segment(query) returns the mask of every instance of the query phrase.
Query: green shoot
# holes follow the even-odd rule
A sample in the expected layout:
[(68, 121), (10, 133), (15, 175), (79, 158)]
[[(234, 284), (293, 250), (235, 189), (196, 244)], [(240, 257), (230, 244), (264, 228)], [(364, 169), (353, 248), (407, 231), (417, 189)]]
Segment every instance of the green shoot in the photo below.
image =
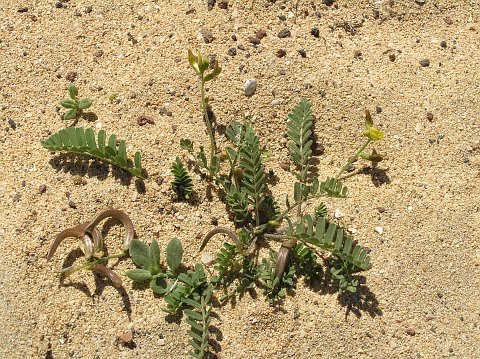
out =
[(89, 98), (78, 99), (78, 90), (75, 85), (71, 84), (68, 88), (68, 92), (71, 99), (62, 100), (60, 103), (61, 106), (68, 109), (66, 113), (64, 114), (63, 119), (66, 120), (78, 119), (82, 114), (84, 112), (82, 111), (92, 106), (92, 102)]
[(182, 162), (179, 157), (176, 157), (176, 161), (172, 164), (171, 170), (173, 178), (171, 185), (173, 190), (179, 198), (189, 199), (191, 195), (193, 188), (193, 183), (191, 178)]

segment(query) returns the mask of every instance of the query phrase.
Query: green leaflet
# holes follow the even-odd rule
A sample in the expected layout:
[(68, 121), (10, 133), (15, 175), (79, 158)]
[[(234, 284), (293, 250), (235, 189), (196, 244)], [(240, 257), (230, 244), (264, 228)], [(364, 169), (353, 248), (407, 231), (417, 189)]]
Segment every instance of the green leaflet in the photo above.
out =
[(100, 130), (98, 134), (98, 146), (95, 140), (95, 135), (93, 129), (89, 128), (85, 129), (76, 127), (71, 127), (63, 129), (41, 142), (41, 146), (53, 152), (65, 152), (88, 155), (118, 167), (126, 171), (139, 178), (143, 178), (141, 164), (141, 156), (140, 152), (135, 152), (135, 160), (132, 168), (126, 153), (126, 146), (125, 141), (120, 141), (117, 149), (116, 135), (111, 135), (109, 141), (108, 146), (105, 146), (105, 130)]
[(193, 184), (192, 180), (190, 176), (186, 170), (185, 167), (179, 157), (176, 157), (176, 161), (173, 164), (171, 170), (172, 171), (173, 179), (171, 184), (172, 188), (179, 198), (189, 199), (193, 189)]

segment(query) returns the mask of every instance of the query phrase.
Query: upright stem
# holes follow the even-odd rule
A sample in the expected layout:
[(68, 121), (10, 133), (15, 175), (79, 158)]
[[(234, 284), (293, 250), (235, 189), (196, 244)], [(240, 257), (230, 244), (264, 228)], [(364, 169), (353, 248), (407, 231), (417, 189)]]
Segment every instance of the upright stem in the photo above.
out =
[(211, 148), (210, 149), (210, 163), (212, 163), (212, 159), (216, 152), (216, 147), (215, 138), (212, 129), (211, 123), (208, 115), (207, 106), (205, 98), (205, 83), (203, 74), (200, 75), (201, 79), (201, 99), (205, 122), (206, 123), (207, 131), (209, 135)]
[(340, 176), (348, 169), (351, 164), (358, 160), (359, 156), (360, 153), (368, 146), (371, 141), (371, 139), (367, 139), (366, 143), (359, 147), (359, 148), (355, 153), (354, 155), (350, 157), (349, 161), (343, 166), (337, 174), (335, 178), (335, 179), (339, 179)]

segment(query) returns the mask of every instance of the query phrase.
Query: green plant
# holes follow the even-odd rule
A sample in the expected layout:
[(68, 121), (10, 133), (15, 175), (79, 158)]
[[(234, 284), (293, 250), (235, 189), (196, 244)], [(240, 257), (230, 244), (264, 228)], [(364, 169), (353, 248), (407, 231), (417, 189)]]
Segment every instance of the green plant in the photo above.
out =
[(193, 188), (193, 183), (191, 178), (182, 162), (179, 157), (176, 157), (176, 161), (172, 164), (171, 170), (173, 177), (172, 183), (171, 184), (172, 188), (178, 197), (181, 198), (189, 199), (191, 195)]
[(63, 107), (68, 109), (66, 113), (64, 114), (63, 119), (66, 120), (78, 119), (82, 115), (82, 111), (92, 106), (92, 102), (89, 98), (78, 99), (78, 90), (75, 85), (71, 84), (68, 88), (68, 92), (70, 97), (70, 99), (61, 100), (60, 105)]
[[(208, 170), (211, 176), (213, 177), (218, 169), (218, 157), (216, 154), (217, 147), (216, 146), (215, 136), (211, 120), (208, 113), (208, 101), (205, 95), (205, 84), (218, 76), (222, 70), (217, 61), (215, 61), (212, 71), (210, 73), (206, 73), (210, 66), (210, 61), (199, 52), (197, 56), (193, 55), (192, 51), (188, 50), (188, 60), (190, 65), (199, 77), (200, 79), (201, 104), (203, 112), (203, 117), (210, 140), (210, 163), (209, 165), (202, 146), (200, 149), (198, 156), (197, 154), (198, 159), (197, 163), (202, 167)], [(193, 151), (193, 145), (190, 140), (187, 148)]]
[(192, 328), (187, 332), (192, 339), (188, 341), (194, 350), (189, 353), (196, 358), (204, 358), (204, 354), (208, 350), (209, 328), (210, 321), (212, 286), (208, 283), (206, 274), (201, 264), (196, 264), (193, 270), (185, 270), (181, 265), (183, 251), (180, 241), (175, 238), (168, 243), (166, 251), (166, 259), (168, 270), (160, 261), (160, 250), (157, 241), (153, 240), (150, 246), (138, 240), (132, 240), (130, 246), (130, 254), (133, 261), (139, 268), (127, 271), (126, 275), (131, 279), (138, 282), (149, 281), (152, 292), (162, 296), (168, 307), (161, 309), (169, 314), (175, 314), (182, 310), (187, 316), (187, 322)]
[(106, 134), (104, 130), (99, 130), (96, 142), (94, 130), (90, 128), (85, 129), (83, 128), (70, 127), (66, 129), (63, 129), (41, 142), (41, 146), (53, 152), (57, 151), (78, 154), (84, 154), (98, 159), (120, 168), (130, 173), (139, 178), (144, 178), (142, 174), (141, 159), (140, 151), (135, 153), (133, 163), (133, 167), (127, 156), (126, 151), (126, 143), (122, 139), (117, 146), (117, 142), (116, 135), (112, 134), (106, 143)]

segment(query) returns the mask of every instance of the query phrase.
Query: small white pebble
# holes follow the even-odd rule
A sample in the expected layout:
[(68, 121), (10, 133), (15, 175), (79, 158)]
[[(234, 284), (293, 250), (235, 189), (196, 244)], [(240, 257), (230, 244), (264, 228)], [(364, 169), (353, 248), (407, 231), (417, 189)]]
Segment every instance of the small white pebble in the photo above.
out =
[(165, 338), (160, 338), (158, 341), (158, 345), (163, 346), (165, 345)]
[(102, 121), (101, 123), (100, 121), (96, 123), (95, 126), (97, 130), (103, 129), (102, 128)]
[(177, 214), (176, 218), (178, 219), (176, 220), (182, 221), (186, 218), (181, 214)]
[(280, 99), (274, 99), (273, 101), (272, 99), (271, 106), (276, 106), (281, 104), (282, 100)]
[(407, 207), (407, 211), (410, 212), (412, 212), (414, 209), (412, 205), (408, 205)]
[(136, 202), (138, 198), (138, 192), (134, 192), (132, 195), (131, 200), (132, 202)]
[(378, 226), (376, 227), (375, 228), (375, 232), (376, 232), (381, 235), (382, 235), (384, 231), (383, 227), (379, 226)]
[(304, 338), (306, 334), (305, 331), (306, 330), (301, 329), (299, 335), (300, 338)]
[(353, 227), (349, 228), (348, 227), (348, 231), (352, 234), (356, 234), (357, 233), (357, 229)]
[(338, 219), (342, 218), (344, 215), (344, 214), (340, 209), (336, 209), (334, 213), (334, 217)]
[(250, 79), (246, 81), (244, 85), (244, 92), (246, 96), (251, 96), (255, 93), (257, 85), (257, 80), (255, 79)]
[(213, 256), (209, 253), (207, 252), (203, 252), (201, 256), (201, 262), (206, 265), (209, 266), (213, 264), (214, 260)]
[(415, 127), (415, 131), (418, 135), (420, 133), (422, 129), (422, 125), (419, 123), (417, 123)]

